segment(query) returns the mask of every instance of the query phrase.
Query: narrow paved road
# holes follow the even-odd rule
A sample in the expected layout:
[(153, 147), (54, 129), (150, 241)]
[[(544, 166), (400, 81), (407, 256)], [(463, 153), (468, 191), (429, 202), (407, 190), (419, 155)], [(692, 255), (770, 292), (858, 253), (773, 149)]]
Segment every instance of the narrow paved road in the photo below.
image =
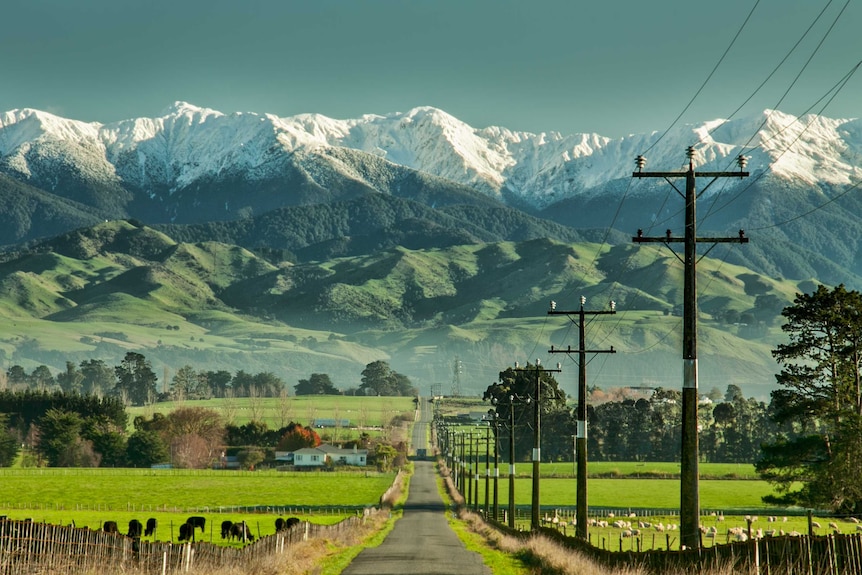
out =
[[(437, 488), (434, 463), (430, 461), (415, 461), (415, 474), (411, 480), (408, 498), (405, 504), (403, 517), (396, 522), (393, 529), (380, 546), (363, 550), (342, 574), (348, 575), (492, 575), (490, 569), (484, 565), (480, 554), (467, 550), (449, 526), (445, 516), (446, 506)], [(422, 401), (419, 422), (414, 426), (412, 449), (427, 449), (427, 435), (430, 424), (430, 415), (427, 401)]]

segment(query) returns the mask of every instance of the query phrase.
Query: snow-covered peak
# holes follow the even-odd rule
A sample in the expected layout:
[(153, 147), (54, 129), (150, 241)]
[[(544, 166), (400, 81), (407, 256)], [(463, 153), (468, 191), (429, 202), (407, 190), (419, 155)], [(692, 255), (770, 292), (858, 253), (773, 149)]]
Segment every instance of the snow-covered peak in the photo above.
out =
[(600, 193), (609, 182), (630, 177), (636, 156), (648, 151), (648, 170), (679, 169), (686, 164), (685, 149), (692, 144), (697, 150), (696, 164), (699, 169), (731, 169), (738, 154), (750, 156), (749, 170), (807, 182), (845, 183), (859, 180), (862, 149), (862, 127), (859, 120), (839, 120), (816, 116), (795, 117), (772, 109), (754, 116), (726, 121), (721, 119), (675, 127), (666, 134), (657, 132), (613, 139), (594, 134), (528, 133), (495, 126), (477, 129), (437, 108), (424, 106), (385, 115), (368, 114), (354, 119), (338, 120), (318, 114), (305, 114), (289, 117), (245, 112), (226, 114), (178, 100), (154, 118), (137, 118), (104, 125), (74, 121), (35, 110), (15, 110), (0, 114), (0, 154), (21, 173), (27, 173), (26, 148), (34, 142), (59, 141), (86, 146), (90, 153), (100, 149), (121, 179), (147, 190), (155, 185), (177, 190), (203, 178), (216, 179), (230, 172), (250, 179), (272, 177), (282, 163), (274, 160), (302, 150), (313, 153), (320, 147), (344, 147), (374, 154), (389, 161), (468, 185), (500, 199), (510, 194), (539, 209), (580, 194)]
[(96, 140), (101, 125), (97, 123), (87, 123), (60, 117), (47, 112), (27, 108), (0, 113), (0, 155), (5, 155), (10, 153), (18, 147), (28, 143), (47, 140), (56, 140), (78, 142), (85, 140)]
[(209, 116), (223, 116), (224, 114), (215, 110), (199, 107), (184, 101), (176, 101), (161, 111), (160, 117), (179, 116), (195, 117), (203, 119)]

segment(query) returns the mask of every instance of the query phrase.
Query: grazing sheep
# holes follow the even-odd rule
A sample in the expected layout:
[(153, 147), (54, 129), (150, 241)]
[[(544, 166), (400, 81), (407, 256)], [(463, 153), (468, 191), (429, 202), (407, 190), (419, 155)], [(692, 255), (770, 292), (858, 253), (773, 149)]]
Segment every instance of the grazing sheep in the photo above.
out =
[(839, 530), (839, 529), (838, 525), (834, 522), (829, 522), (828, 524), (829, 528), (833, 529), (834, 530)]

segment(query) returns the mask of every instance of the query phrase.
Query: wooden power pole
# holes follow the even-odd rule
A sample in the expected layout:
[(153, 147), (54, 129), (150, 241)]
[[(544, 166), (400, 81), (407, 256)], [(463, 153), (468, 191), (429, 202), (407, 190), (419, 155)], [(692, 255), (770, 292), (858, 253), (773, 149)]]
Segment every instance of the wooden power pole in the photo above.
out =
[[(697, 238), (696, 233), (696, 199), (719, 177), (747, 177), (750, 173), (743, 171), (748, 160), (742, 154), (736, 159), (741, 171), (733, 172), (695, 172), (694, 167), (695, 150), (691, 146), (687, 150), (689, 165), (687, 171), (673, 172), (644, 172), (645, 158), (639, 155), (636, 160), (637, 170), (631, 175), (636, 178), (663, 178), (685, 199), (685, 232), (682, 238), (672, 236), (670, 229), (662, 237), (645, 237), (640, 229), (633, 239), (634, 243), (684, 243), (684, 270), (682, 426), (680, 506), (680, 543), (687, 548), (700, 548), (699, 521), (698, 424), (697, 420), (698, 398), (697, 332), (696, 247), (698, 242), (721, 243), (748, 243), (742, 229), (736, 237), (718, 238)], [(714, 178), (699, 195), (696, 191), (696, 176)], [(685, 192), (681, 192), (670, 179), (684, 177), (686, 181)]]
[(586, 360), (587, 353), (616, 353), (613, 347), (607, 350), (586, 350), (585, 333), (585, 315), (615, 314), (615, 303), (610, 301), (610, 310), (594, 311), (587, 311), (583, 308), (587, 300), (582, 296), (580, 300), (580, 309), (575, 311), (556, 311), (556, 302), (552, 301), (547, 315), (568, 315), (574, 322), (573, 316), (578, 315), (579, 335), (579, 347), (577, 351), (568, 346), (566, 350), (551, 348), (548, 353), (578, 353), (579, 359), (578, 401), (576, 442), (577, 448), (576, 511), (576, 536), (583, 540), (588, 540), (587, 468), (587, 393)]

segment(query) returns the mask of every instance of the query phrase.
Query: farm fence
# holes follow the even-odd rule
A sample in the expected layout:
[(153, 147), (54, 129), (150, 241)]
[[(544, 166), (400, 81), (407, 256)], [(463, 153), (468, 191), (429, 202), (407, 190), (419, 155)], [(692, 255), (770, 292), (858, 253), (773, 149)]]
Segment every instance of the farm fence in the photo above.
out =
[[(701, 573), (730, 568), (733, 573), (740, 575), (857, 575), (862, 573), (862, 533), (822, 535), (787, 535), (758, 538), (715, 545), (708, 548), (681, 550), (616, 551), (598, 548), (587, 542), (561, 533), (555, 529), (542, 527), (540, 532), (564, 546), (589, 557), (598, 564), (613, 568), (638, 567), (651, 574), (658, 575), (670, 572)], [(490, 521), (498, 530), (520, 537), (529, 537), (531, 533), (512, 530), (496, 521)]]
[(246, 565), (253, 561), (282, 553), (294, 543), (310, 538), (325, 536), (329, 537), (354, 529), (364, 521), (363, 517), (354, 516), (334, 525), (322, 525), (305, 522), (291, 529), (260, 538), (241, 548), (224, 547), (204, 542), (173, 544), (169, 542), (148, 542), (118, 534), (73, 527), (26, 521), (0, 520), (0, 575), (18, 575), (30, 573), (71, 573), (104, 572), (107, 565), (114, 572), (134, 572), (148, 574), (182, 573), (191, 570), (230, 566)]

